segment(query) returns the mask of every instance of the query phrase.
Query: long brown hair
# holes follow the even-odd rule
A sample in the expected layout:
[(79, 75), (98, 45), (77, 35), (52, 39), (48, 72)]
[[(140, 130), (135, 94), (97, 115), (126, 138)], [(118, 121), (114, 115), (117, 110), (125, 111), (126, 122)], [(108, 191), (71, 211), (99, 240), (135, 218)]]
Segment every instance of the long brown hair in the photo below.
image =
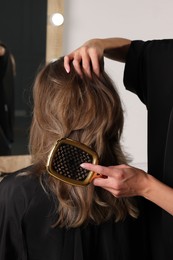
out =
[[(71, 70), (69, 74), (66, 73), (63, 63), (63, 56), (60, 59), (45, 66), (39, 73), (36, 79), (33, 90), (34, 105), (33, 118), (30, 135), (30, 147), (33, 163), (39, 165), (38, 170), (40, 177), (46, 170), (46, 163), (48, 155), (52, 147), (56, 140), (66, 137), (82, 142), (95, 150), (98, 154), (100, 159), (99, 163), (103, 165), (116, 165), (126, 163), (126, 158), (121, 148), (120, 141), (124, 121), (121, 101), (117, 91), (111, 80), (103, 69), (99, 78), (92, 72), (92, 78), (85, 75), (81, 78), (71, 64)], [(48, 184), (49, 188), (57, 198), (57, 226), (75, 227), (79, 226), (91, 220), (98, 224), (107, 220), (114, 216), (116, 221), (121, 220), (129, 213), (131, 216), (136, 217), (137, 211), (131, 200), (127, 198), (119, 199), (115, 198), (112, 194), (105, 190), (97, 187), (91, 184), (86, 187), (73, 186), (57, 180), (50, 176), (48, 180)]]

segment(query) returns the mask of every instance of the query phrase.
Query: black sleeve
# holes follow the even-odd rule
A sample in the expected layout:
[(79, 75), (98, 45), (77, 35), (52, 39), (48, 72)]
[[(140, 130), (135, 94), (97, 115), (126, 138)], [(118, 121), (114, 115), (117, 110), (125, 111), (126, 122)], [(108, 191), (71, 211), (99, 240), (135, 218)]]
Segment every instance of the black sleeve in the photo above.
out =
[(146, 78), (145, 71), (145, 45), (146, 43), (142, 41), (132, 41), (127, 57), (124, 74), (124, 84), (127, 90), (128, 90), (138, 95), (138, 96), (142, 102), (146, 104), (147, 100), (146, 99), (147, 97), (145, 85)]
[(132, 41), (127, 57), (124, 74), (124, 84), (126, 89), (137, 94), (140, 99), (148, 108), (153, 105), (153, 98), (156, 99), (156, 96), (163, 98), (163, 94), (166, 94), (165, 87), (169, 92), (172, 87), (173, 69), (173, 39), (164, 39), (160, 40), (140, 41)]

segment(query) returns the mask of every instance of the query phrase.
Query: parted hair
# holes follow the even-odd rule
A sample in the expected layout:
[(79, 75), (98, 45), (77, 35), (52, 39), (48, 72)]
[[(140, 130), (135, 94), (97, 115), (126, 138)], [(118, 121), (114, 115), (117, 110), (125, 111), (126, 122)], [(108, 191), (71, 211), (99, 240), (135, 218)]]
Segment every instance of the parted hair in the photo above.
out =
[[(64, 58), (62, 57), (57, 60), (46, 65), (41, 69), (36, 78), (33, 88), (33, 97), (34, 103), (33, 116), (30, 134), (30, 143), (29, 145), (33, 163), (37, 166), (37, 172), (41, 178), (46, 173), (46, 164), (49, 152), (57, 140), (66, 137), (79, 141), (95, 150), (99, 156), (99, 164), (106, 166), (122, 164), (127, 163), (126, 158), (121, 148), (120, 144), (124, 121), (122, 104), (118, 93), (111, 79), (102, 67), (101, 72), (99, 77), (91, 71), (91, 78), (84, 74), (82, 77), (76, 72), (72, 63), (70, 73), (67, 73), (64, 68)], [(116, 198), (109, 192), (99, 187), (95, 187), (92, 183), (84, 187), (76, 186), (68, 184), (49, 176), (47, 179), (45, 190), (48, 188), (57, 199), (55, 200), (56, 208), (56, 221), (55, 225), (62, 227), (77, 227), (85, 224), (91, 221), (97, 224), (103, 223), (113, 217), (117, 221), (122, 220), (129, 214), (133, 217), (137, 217), (137, 210), (131, 198)]]

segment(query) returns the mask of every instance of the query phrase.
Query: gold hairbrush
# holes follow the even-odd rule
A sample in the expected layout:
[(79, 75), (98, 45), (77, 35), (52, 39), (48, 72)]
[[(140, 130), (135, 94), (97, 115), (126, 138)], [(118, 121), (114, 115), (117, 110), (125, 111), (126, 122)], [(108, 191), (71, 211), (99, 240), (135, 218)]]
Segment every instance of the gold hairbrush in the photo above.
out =
[(87, 186), (95, 177), (101, 177), (101, 175), (92, 171), (87, 170), (82, 168), (79, 164), (86, 162), (94, 164), (98, 164), (98, 157), (97, 153), (87, 146), (77, 141), (68, 138), (64, 138), (57, 141), (53, 147), (48, 157), (47, 163), (46, 167), (49, 174), (58, 179), (64, 182), (74, 185)]

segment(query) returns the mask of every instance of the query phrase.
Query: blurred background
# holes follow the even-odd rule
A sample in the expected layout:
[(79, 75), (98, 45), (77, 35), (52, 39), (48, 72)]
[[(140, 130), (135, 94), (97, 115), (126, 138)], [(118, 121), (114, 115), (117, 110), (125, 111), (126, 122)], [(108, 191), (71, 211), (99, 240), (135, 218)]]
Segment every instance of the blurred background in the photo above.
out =
[[(45, 63), (46, 43), (47, 5), (47, 0), (23, 0), (10, 1), (2, 0), (1, 2), (0, 15), (0, 41), (5, 44), (7, 48), (13, 55), (15, 62), (15, 70), (16, 70), (14, 78), (14, 118), (14, 139), (11, 145), (12, 154), (28, 154), (28, 135), (32, 111), (32, 100), (31, 91), (34, 78), (37, 71), (40, 65)], [(4, 86), (4, 88), (8, 88), (8, 86)]]

